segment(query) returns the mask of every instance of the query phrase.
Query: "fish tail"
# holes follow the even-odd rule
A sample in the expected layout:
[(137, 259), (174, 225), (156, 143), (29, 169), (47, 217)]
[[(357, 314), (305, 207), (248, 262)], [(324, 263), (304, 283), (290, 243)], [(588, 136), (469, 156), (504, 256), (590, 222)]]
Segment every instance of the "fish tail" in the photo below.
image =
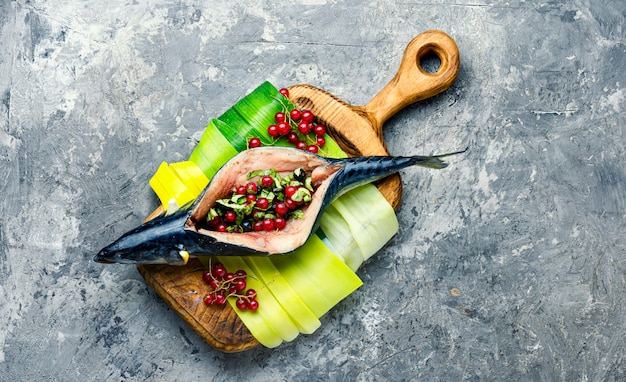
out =
[(428, 168), (439, 169), (447, 167), (447, 164), (441, 158), (458, 154), (465, 152), (467, 149), (461, 151), (431, 156), (371, 156), (337, 159), (326, 159), (331, 163), (337, 163), (342, 165), (343, 167), (337, 175), (336, 181), (334, 184), (338, 191), (344, 192), (361, 184), (371, 182), (411, 166), (419, 166)]
[(467, 148), (464, 149), (464, 150), (448, 153), (430, 156), (415, 156), (409, 157), (410, 159), (411, 165), (415, 165), (428, 168), (437, 169), (441, 169), (445, 168), (449, 165), (440, 158), (442, 158), (459, 154), (466, 152)]

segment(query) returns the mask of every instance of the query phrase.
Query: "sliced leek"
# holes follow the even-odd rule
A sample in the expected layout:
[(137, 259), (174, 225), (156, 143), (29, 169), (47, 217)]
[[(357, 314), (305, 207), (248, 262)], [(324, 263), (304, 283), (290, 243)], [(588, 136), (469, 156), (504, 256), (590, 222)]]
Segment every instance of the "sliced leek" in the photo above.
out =
[(363, 262), (363, 257), (360, 248), (351, 232), (349, 224), (339, 212), (331, 204), (320, 218), (320, 231), (323, 235), (324, 241), (334, 253), (344, 261), (348, 267), (354, 271), (358, 269)]
[(284, 310), (289, 316), (300, 332), (306, 334), (312, 334), (321, 324), (318, 318), (309, 308), (301, 298), (298, 292), (293, 289), (284, 277), (274, 265), (269, 257), (247, 257), (244, 260), (253, 271), (255, 276), (266, 285)]
[(353, 292), (363, 284), (360, 278), (339, 258), (332, 253), (319, 237), (313, 235), (300, 250), (285, 256), (277, 255), (271, 257), (272, 261), (278, 270), (318, 318), (322, 316), (335, 305)]
[[(333, 206), (349, 225), (351, 233), (361, 252), (362, 257), (362, 261), (365, 261), (382, 248), (395, 234), (398, 230), (399, 226), (395, 212), (391, 206), (371, 183), (359, 187), (343, 195), (332, 203)], [(333, 227), (329, 227), (323, 230), (327, 235), (332, 231)], [(339, 247), (339, 244), (333, 244), (333, 247)]]
[(206, 177), (210, 179), (227, 161), (238, 153), (238, 152), (224, 136), (220, 131), (219, 126), (224, 123), (216, 119), (212, 119), (206, 128), (201, 139), (189, 157), (189, 161), (193, 162), (202, 170)]
[(164, 210), (168, 211), (173, 206), (180, 207), (197, 198), (198, 195), (208, 183), (208, 179), (199, 168), (192, 162), (180, 162), (170, 165), (164, 162), (160, 165), (155, 174), (149, 181), (150, 185), (159, 198), (163, 206)]
[[(268, 348), (273, 348), (278, 346), (284, 341), (292, 341), (298, 334), (298, 330), (284, 311), (266, 286), (255, 277), (248, 277), (247, 282), (248, 288), (256, 289), (257, 295), (256, 299), (260, 302), (258, 311), (241, 310), (236, 307), (235, 303), (235, 299), (228, 299), (229, 304), (237, 313), (239, 317), (257, 341)], [(222, 263), (228, 269), (242, 269), (250, 274), (254, 274), (241, 257), (219, 257), (215, 260)]]

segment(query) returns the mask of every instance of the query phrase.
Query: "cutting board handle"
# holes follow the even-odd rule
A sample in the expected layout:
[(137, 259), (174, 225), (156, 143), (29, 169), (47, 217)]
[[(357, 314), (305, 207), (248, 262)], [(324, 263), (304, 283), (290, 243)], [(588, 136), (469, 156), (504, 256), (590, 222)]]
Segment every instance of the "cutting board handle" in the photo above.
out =
[[(398, 71), (389, 83), (361, 109), (367, 114), (372, 121), (378, 135), (382, 137), (382, 125), (389, 118), (408, 105), (433, 96), (449, 88), (458, 76), (460, 62), (458, 48), (453, 39), (444, 32), (436, 30), (431, 30), (422, 33), (417, 36), (407, 45)], [(433, 73), (427, 72), (422, 66), (423, 59), (433, 54), (437, 56), (440, 62), (439, 68)]]

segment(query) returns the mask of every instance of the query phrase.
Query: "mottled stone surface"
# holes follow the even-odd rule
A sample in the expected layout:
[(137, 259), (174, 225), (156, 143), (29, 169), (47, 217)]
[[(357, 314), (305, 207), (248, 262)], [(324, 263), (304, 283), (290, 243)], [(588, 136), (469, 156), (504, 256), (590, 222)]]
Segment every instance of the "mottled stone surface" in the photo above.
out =
[[(626, 208), (625, 131), (626, 5), (623, 1), (559, 0), (536, 1), (460, 0), (411, 1), (301, 0), (278, 4), (267, 1), (0, 1), (0, 367), (0, 380), (115, 381), (277, 380), (601, 380), (626, 380), (626, 247), (624, 243)], [(443, 152), (469, 146), (469, 152), (442, 172), (414, 169), (403, 171), (404, 199), (399, 213), (400, 233), (358, 271), (365, 285), (326, 315), (319, 331), (272, 350), (260, 347), (243, 354), (221, 354), (206, 344), (146, 286), (134, 267), (96, 264), (90, 259), (98, 249), (142, 220), (158, 203), (147, 182), (161, 160), (175, 161), (187, 158), (207, 122), (266, 79), (279, 86), (308, 82), (354, 104), (365, 104), (394, 75), (405, 44), (426, 29), (443, 29), (458, 42), (462, 61), (460, 77), (447, 93), (404, 109), (384, 127), (389, 149), (396, 154)]]

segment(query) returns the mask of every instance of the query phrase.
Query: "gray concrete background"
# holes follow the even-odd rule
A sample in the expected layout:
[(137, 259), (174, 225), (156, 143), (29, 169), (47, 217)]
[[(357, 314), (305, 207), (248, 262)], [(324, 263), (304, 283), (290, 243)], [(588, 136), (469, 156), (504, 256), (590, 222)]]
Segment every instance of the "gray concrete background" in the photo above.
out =
[[(2, 0), (0, 10), (0, 380), (110, 381), (303, 380), (361, 381), (380, 380), (509, 380), (616, 381), (625, 379), (626, 250), (624, 242), (626, 207), (625, 134), (626, 4), (622, 1), (515, 1), (459, 0), (361, 2), (352, 0), (246, 1), (134, 1)], [(406, 42), (426, 29), (443, 29), (455, 39), (461, 52), (461, 74), (447, 93), (405, 109), (389, 121), (384, 129), (390, 150), (396, 154), (444, 152), (470, 145), (470, 151), (442, 172), (414, 169), (403, 171), (404, 198), (399, 214), (400, 234), (358, 271), (365, 285), (326, 315), (319, 331), (272, 350), (260, 347), (242, 354), (221, 354), (206, 344), (147, 287), (133, 266), (98, 265), (90, 260), (98, 249), (139, 222), (158, 204), (147, 183), (159, 162), (186, 159), (207, 122), (266, 79), (279, 86), (310, 82), (353, 104), (364, 104), (393, 77)]]

